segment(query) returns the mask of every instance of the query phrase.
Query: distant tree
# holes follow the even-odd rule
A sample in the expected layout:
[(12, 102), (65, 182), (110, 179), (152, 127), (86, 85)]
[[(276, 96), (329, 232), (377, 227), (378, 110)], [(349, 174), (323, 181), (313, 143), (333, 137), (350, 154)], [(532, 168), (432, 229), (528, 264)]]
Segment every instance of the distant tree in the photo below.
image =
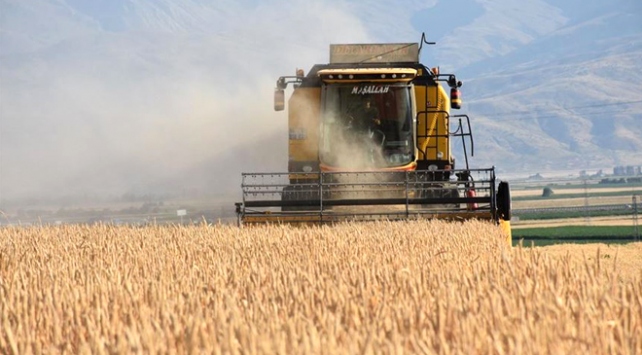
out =
[(549, 197), (553, 195), (554, 193), (554, 191), (549, 187), (545, 187), (543, 188), (542, 197)]

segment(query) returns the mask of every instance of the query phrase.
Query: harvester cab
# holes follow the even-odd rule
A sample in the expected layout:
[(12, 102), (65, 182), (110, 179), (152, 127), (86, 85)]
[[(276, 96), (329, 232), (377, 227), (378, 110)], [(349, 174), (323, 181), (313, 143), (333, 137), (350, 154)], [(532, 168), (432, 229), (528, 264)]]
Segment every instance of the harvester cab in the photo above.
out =
[[(420, 63), (419, 56), (422, 44), (432, 44), (423, 37), (421, 43), (365, 44), (330, 44), (330, 63), (314, 65), (306, 74), (298, 68), (294, 76), (283, 76), (277, 80), (274, 96), (274, 108), (278, 111), (286, 109), (285, 91), (290, 84), (294, 88), (287, 105), (289, 134), (288, 171), (281, 173), (243, 173), (242, 178), (243, 201), (236, 204), (240, 223), (276, 222), (319, 223), (354, 220), (425, 218), (488, 219), (504, 225), (509, 232), (510, 208), (510, 190), (507, 182), (497, 182), (494, 168), (470, 169), (468, 155), (474, 155), (474, 145), (469, 116), (465, 115), (451, 115), (451, 110), (462, 108), (461, 83), (454, 74), (441, 74), (438, 68), (429, 68)], [(457, 169), (451, 146), (453, 142), (463, 144), (463, 167)]]

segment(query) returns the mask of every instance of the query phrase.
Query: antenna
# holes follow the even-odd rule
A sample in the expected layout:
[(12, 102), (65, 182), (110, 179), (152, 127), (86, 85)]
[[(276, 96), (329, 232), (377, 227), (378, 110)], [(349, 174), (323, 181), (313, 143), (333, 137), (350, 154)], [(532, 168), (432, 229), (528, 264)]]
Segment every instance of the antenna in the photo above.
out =
[(427, 41), (427, 38), (425, 32), (422, 32), (422, 35), (421, 40), (419, 46), (419, 55), (421, 52), (421, 50), (423, 46), (423, 44), (432, 45), (436, 45), (436, 42), (433, 42)]

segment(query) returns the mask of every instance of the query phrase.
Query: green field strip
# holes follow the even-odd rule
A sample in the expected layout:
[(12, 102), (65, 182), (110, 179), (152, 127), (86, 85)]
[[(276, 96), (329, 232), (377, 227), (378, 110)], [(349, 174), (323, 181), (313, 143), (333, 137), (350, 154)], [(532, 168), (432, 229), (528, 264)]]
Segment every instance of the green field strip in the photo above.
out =
[[(550, 227), (534, 228), (512, 229), (512, 236), (513, 240), (518, 239), (572, 239), (576, 240), (591, 239), (634, 239), (636, 235), (635, 226), (564, 226), (562, 227)], [(641, 227), (640, 233), (642, 233)]]

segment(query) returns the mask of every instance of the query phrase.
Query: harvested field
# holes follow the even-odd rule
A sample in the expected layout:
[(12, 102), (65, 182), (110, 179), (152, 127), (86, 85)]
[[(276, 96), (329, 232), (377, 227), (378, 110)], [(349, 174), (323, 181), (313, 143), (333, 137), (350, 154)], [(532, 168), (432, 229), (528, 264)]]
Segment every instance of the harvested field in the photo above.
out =
[(0, 228), (0, 353), (73, 353), (84, 354), (119, 353), (194, 353), (263, 354), (336, 353), (518, 354), (524, 353), (569, 354), (642, 354), (642, 277), (640, 265), (622, 267), (614, 258), (604, 259), (604, 251), (582, 250), (580, 259), (570, 247), (566, 253), (544, 248), (509, 248), (496, 225), (473, 221), (462, 223), (412, 221), (400, 223), (385, 222), (304, 228), (273, 226), (239, 228), (228, 226), (152, 226), (139, 228), (112, 225), (11, 228)]
[[(642, 187), (637, 186), (633, 187), (604, 187), (592, 185), (588, 185), (588, 189), (580, 188), (564, 188), (564, 186), (553, 186), (548, 186), (557, 194), (564, 194), (607, 193), (630, 192), (631, 194), (638, 193), (638, 194), (642, 193)], [(511, 190), (511, 195), (514, 197), (521, 197), (530, 196), (534, 197), (542, 195), (542, 188), (532, 189), (523, 189), (515, 188)]]
[(588, 225), (593, 226), (633, 226), (633, 221), (632, 216), (608, 216), (592, 217), (588, 217), (568, 218), (533, 220), (513, 221), (511, 225), (513, 229), (520, 228), (532, 228), (539, 227), (537, 228), (567, 226), (584, 226)]
[[(513, 208), (518, 209), (545, 208), (574, 207), (582, 207), (586, 205), (586, 199), (582, 197), (575, 198), (551, 199), (523, 200), (513, 201)], [(613, 205), (632, 204), (632, 196), (606, 196), (604, 197), (589, 197), (588, 201), (590, 206), (607, 205)]]

